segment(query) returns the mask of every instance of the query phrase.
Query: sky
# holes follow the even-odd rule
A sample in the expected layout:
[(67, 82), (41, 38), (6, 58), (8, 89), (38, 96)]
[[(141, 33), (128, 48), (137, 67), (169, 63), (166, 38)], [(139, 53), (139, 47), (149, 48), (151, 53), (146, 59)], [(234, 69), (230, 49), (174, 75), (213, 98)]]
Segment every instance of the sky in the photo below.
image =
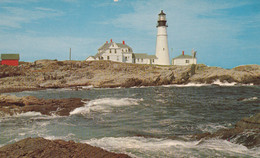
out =
[(198, 62), (210, 66), (214, 66), (226, 68), (232, 68), (240, 65), (255, 64), (260, 64), (260, 0), (150, 0), (0, 0), (0, 54), (11, 53), (20, 53), (20, 61), (26, 61), (30, 62), (42, 59), (69, 60), (69, 49), (72, 48), (72, 60), (84, 60), (89, 56), (96, 54), (98, 48), (111, 39), (115, 42), (120, 43), (124, 40), (133, 49), (134, 53), (146, 53), (151, 55), (155, 54), (157, 28), (156, 27), (158, 15), (162, 9), (166, 13), (167, 23), (168, 41), (171, 58), (181, 55), (183, 50), (186, 54), (190, 55), (192, 49), (196, 49)]

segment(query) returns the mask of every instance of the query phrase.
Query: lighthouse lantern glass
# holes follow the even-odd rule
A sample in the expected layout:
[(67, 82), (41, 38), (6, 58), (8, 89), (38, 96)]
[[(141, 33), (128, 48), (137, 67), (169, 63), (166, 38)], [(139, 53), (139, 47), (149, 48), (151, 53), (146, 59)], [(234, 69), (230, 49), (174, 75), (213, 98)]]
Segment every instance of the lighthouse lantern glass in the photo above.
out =
[(159, 19), (157, 20), (161, 20), (165, 21), (166, 19), (166, 15), (159, 15)]

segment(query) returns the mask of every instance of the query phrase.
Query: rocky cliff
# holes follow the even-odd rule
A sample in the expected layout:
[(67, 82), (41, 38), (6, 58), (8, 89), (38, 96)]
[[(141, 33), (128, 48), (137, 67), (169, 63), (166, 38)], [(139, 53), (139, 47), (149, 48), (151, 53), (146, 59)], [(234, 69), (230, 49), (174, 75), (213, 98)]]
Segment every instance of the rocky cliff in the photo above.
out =
[(131, 64), (106, 61), (64, 61), (40, 60), (33, 63), (22, 63), (19, 67), (5, 66), (0, 66), (0, 93), (26, 90), (34, 90), (48, 88), (60, 88), (64, 87), (87, 86), (91, 85), (95, 87), (121, 87), (144, 86), (152, 86), (173, 84), (200, 83), (212, 83), (217, 80), (224, 82), (233, 82), (247, 84), (252, 83), (260, 86), (260, 65), (252, 65), (240, 66), (229, 70), (216, 67), (208, 67), (204, 65), (197, 65), (192, 68), (192, 66), (167, 66), (147, 65)]

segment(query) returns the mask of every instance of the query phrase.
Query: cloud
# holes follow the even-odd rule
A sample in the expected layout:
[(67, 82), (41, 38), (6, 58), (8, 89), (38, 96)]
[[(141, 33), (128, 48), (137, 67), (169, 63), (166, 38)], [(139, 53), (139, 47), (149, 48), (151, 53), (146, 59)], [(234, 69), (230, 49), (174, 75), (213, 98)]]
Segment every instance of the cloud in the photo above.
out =
[(0, 12), (0, 19), (1, 19), (0, 23), (0, 27), (8, 29), (9, 28), (21, 28), (22, 24), (26, 23), (30, 23), (30, 22), (45, 18), (56, 17), (54, 16), (59, 16), (63, 15), (63, 13), (62, 11), (54, 10), (55, 9), (37, 7), (32, 9), (31, 10), (17, 7), (2, 7), (3, 10), (1, 14)]

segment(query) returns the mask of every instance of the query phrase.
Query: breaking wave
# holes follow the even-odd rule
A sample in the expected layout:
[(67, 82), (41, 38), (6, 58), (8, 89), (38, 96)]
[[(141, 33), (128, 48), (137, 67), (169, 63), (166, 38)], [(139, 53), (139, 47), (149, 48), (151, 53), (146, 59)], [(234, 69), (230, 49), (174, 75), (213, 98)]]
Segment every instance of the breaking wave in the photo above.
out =
[(219, 80), (215, 80), (212, 84), (218, 85), (221, 86), (234, 86), (238, 84), (235, 82), (230, 82), (232, 83), (226, 82), (222, 82), (218, 79)]
[(97, 112), (108, 113), (112, 111), (113, 109), (114, 108), (127, 106), (138, 105), (140, 100), (141, 102), (142, 100), (142, 99), (124, 98), (104, 98), (100, 99), (96, 99), (88, 102), (87, 101), (84, 107), (81, 107), (77, 108), (70, 112), (70, 115), (79, 114), (84, 114), (92, 112)]
[(200, 87), (205, 86), (209, 86), (212, 84), (198, 83), (187, 83), (189, 84), (184, 84), (178, 85), (180, 84), (167, 85), (163, 85), (163, 87)]
[(235, 82), (230, 82), (232, 83), (226, 82), (222, 82), (218, 79), (219, 80), (216, 80), (212, 83), (211, 84), (203, 83), (194, 83), (190, 82), (192, 83), (182, 84), (177, 84), (167, 85), (163, 85), (163, 87), (198, 87), (209, 86), (213, 85), (224, 86), (239, 86), (237, 85), (242, 86), (251, 86), (255, 85), (253, 83), (249, 84), (242, 84)]
[(216, 157), (220, 157), (225, 153), (224, 155), (228, 155), (232, 157), (244, 157), (253, 156), (257, 157), (260, 156), (260, 152), (259, 148), (249, 149), (242, 145), (232, 143), (228, 141), (215, 139), (210, 140), (194, 141), (184, 141), (168, 139), (147, 138), (139, 137), (121, 137), (117, 138), (111, 137), (106, 137), (99, 139), (93, 139), (82, 141), (80, 142), (100, 147), (109, 151), (125, 153), (131, 156), (136, 157), (212, 157), (214, 154)]
[(0, 113), (0, 118), (3, 117), (32, 117), (37, 116), (41, 116), (43, 115), (39, 112), (35, 112), (31, 111), (33, 112), (18, 113), (12, 115), (8, 114)]
[(244, 102), (250, 101), (253, 101), (258, 100), (258, 97), (249, 97), (251, 98), (247, 98), (240, 100)]

